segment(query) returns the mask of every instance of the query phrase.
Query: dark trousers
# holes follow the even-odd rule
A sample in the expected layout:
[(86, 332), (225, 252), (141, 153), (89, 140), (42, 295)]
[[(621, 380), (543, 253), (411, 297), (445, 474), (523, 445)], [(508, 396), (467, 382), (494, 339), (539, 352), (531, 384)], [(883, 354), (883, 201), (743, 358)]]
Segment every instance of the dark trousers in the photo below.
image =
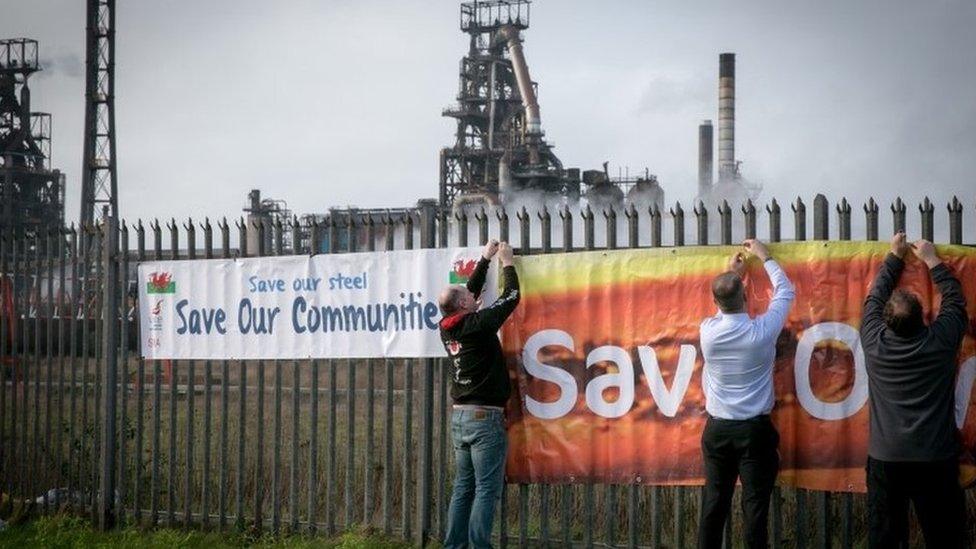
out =
[(742, 509), (744, 521), (746, 546), (750, 548), (766, 548), (768, 544), (768, 517), (770, 497), (775, 483), (779, 464), (778, 448), (779, 436), (768, 415), (746, 420), (726, 420), (709, 417), (702, 436), (702, 447), (705, 475), (705, 482), (699, 526), (699, 549), (721, 548), (725, 523), (729, 516), (732, 498), (737, 478), (742, 478)]
[(876, 460), (869, 457), (867, 465), (867, 480), (870, 548), (908, 548), (908, 503), (912, 502), (928, 548), (945, 548), (949, 549), (966, 547), (965, 534), (965, 496), (959, 484), (959, 465), (956, 457), (948, 460), (925, 462), (893, 462)]

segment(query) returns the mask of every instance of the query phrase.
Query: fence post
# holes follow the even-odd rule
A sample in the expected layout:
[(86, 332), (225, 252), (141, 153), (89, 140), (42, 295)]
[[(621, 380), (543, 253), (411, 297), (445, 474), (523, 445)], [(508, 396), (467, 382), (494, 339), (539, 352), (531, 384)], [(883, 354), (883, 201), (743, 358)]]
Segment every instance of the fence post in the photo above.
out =
[(463, 209), (454, 214), (454, 216), (457, 222), (457, 238), (458, 236), (457, 245), (460, 247), (466, 247), (468, 244), (468, 217), (466, 212)]
[(842, 198), (841, 202), (836, 207), (838, 215), (838, 220), (839, 240), (851, 240), (851, 208), (846, 198)]
[(781, 208), (774, 197), (769, 205), (766, 206), (766, 210), (769, 215), (769, 238), (770, 242), (781, 242)]
[(865, 213), (866, 227), (866, 239), (870, 241), (877, 241), (879, 232), (879, 207), (872, 196), (863, 208)]
[(661, 212), (658, 206), (655, 204), (648, 209), (651, 223), (651, 247), (661, 247), (662, 243), (662, 217)]
[(757, 235), (757, 214), (755, 206), (751, 199), (747, 199), (746, 204), (740, 208), (744, 214), (745, 228), (745, 239), (755, 239)]
[(103, 331), (105, 353), (103, 399), (102, 405), (104, 409), (101, 437), (102, 444), (101, 453), (102, 464), (99, 505), (99, 529), (104, 531), (113, 528), (115, 523), (114, 499), (116, 476), (116, 437), (117, 379), (118, 323), (118, 247), (117, 218), (107, 216), (103, 244), (104, 279), (103, 284), (103, 320), (105, 324)]
[(602, 210), (606, 221), (606, 248), (612, 250), (617, 248), (617, 214), (612, 205), (608, 209)]
[(907, 207), (900, 197), (897, 197), (895, 201), (891, 206), (891, 210), (893, 214), (893, 233), (904, 232), (906, 231), (906, 215)]
[(594, 215), (589, 205), (587, 205), (585, 209), (580, 212), (584, 223), (584, 248), (587, 250), (592, 250), (595, 248), (594, 227)]
[(921, 216), (921, 230), (922, 238), (930, 241), (934, 241), (934, 205), (928, 197), (925, 197), (922, 204), (920, 204), (919, 209)]
[[(433, 480), (433, 428), (435, 359), (426, 357), (423, 361), (423, 377), (421, 441), (420, 460), (418, 466), (419, 483), (417, 498), (418, 513), (417, 520), (416, 545), (426, 546), (432, 525), (431, 518), (433, 504), (431, 494), (431, 488)], [(435, 236), (437, 208), (434, 204), (425, 202), (420, 207), (421, 225), (421, 244), (423, 248), (432, 248), (436, 247)]]
[(530, 243), (531, 239), (530, 226), (531, 217), (524, 205), (523, 207), (515, 213), (519, 222), (520, 236), (520, 244), (519, 255), (528, 255), (530, 252)]
[(476, 220), (478, 221), (479, 239), (479, 244), (482, 245), (488, 243), (489, 227), (488, 215), (486, 210), (483, 206), (479, 211), (475, 213)]
[(670, 212), (673, 218), (674, 228), (674, 233), (673, 242), (674, 246), (683, 246), (685, 241), (684, 234), (684, 212), (679, 202), (676, 202), (675, 207), (670, 209)]
[(732, 245), (732, 212), (727, 200), (723, 200), (722, 205), (718, 208), (721, 224), (721, 243), (724, 245)]
[(707, 209), (702, 201), (700, 201), (692, 208), (697, 220), (697, 245), (708, 245), (708, 216)]
[(541, 223), (540, 227), (541, 233), (541, 245), (543, 254), (547, 254), (551, 252), (552, 229), (551, 228), (552, 222), (550, 213), (547, 206), (543, 205), (542, 211), (537, 213)]
[(827, 198), (822, 194), (817, 194), (814, 199), (814, 240), (829, 240), (829, 208)]
[(507, 212), (503, 206), (496, 209), (496, 216), (499, 221), (499, 241), (505, 242), (509, 242), (509, 217)]
[(948, 204), (949, 220), (949, 234), (950, 244), (962, 244), (962, 234), (963, 206), (956, 196), (954, 196), (952, 202)]
[(795, 228), (794, 233), (794, 239), (797, 241), (806, 241), (806, 207), (801, 198), (799, 196), (795, 203), (790, 205), (794, 213), (794, 224)]
[(557, 213), (562, 221), (562, 226), (563, 252), (568, 253), (573, 251), (573, 228), (572, 213), (567, 205)]
[(633, 248), (639, 247), (639, 215), (635, 205), (630, 203), (630, 206), (623, 211), (628, 221), (628, 247)]

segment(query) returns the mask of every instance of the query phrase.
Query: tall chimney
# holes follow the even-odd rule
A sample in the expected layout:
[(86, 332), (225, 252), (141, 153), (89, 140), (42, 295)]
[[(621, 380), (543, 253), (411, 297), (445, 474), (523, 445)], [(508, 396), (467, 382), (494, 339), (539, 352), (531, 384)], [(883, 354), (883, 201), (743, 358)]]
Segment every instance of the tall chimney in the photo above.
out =
[(719, 120), (718, 124), (719, 170), (719, 181), (732, 179), (735, 174), (734, 140), (735, 98), (735, 53), (721, 53), (720, 58), (719, 91)]
[(713, 182), (713, 128), (711, 120), (704, 120), (699, 127), (699, 152), (698, 175), (698, 197), (704, 197), (709, 191)]

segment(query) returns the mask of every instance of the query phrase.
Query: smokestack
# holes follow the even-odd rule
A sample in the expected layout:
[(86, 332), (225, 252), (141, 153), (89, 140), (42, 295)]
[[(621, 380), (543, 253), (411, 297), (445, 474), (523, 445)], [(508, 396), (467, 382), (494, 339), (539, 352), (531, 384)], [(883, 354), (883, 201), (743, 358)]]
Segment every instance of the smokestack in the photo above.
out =
[(719, 120), (718, 124), (719, 170), (719, 180), (721, 181), (734, 178), (735, 172), (734, 140), (735, 98), (735, 53), (721, 53), (720, 58), (719, 91)]
[(704, 120), (699, 127), (699, 154), (698, 177), (698, 197), (704, 197), (709, 191), (713, 182), (713, 128), (711, 120)]

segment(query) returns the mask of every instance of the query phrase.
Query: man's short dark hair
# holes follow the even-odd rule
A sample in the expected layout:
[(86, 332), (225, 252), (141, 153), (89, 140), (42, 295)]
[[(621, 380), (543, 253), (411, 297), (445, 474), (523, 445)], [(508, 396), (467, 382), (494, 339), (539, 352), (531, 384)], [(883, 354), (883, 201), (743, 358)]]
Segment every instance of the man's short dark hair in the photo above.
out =
[(745, 301), (743, 284), (741, 278), (735, 273), (730, 271), (721, 274), (715, 277), (712, 282), (711, 287), (714, 299), (722, 312), (734, 312), (741, 311), (744, 307)]
[(438, 301), (438, 303), (442, 316), (446, 317), (456, 313), (459, 309), (460, 287), (456, 286), (448, 286), (442, 293)]
[(885, 306), (883, 313), (883, 318), (887, 326), (896, 334), (900, 336), (910, 336), (924, 328), (923, 312), (921, 304), (917, 296), (911, 292), (901, 289), (895, 289)]

